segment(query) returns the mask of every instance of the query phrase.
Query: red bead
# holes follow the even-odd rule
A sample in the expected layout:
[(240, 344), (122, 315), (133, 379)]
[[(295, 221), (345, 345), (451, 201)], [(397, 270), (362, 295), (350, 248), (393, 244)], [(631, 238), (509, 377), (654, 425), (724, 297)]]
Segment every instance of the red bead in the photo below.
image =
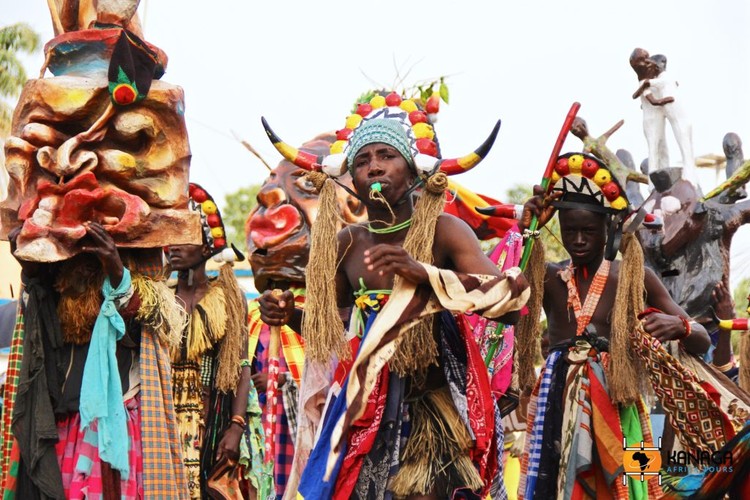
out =
[(611, 181), (601, 187), (602, 192), (608, 201), (613, 201), (620, 196), (620, 189), (618, 185), (613, 181)]
[(217, 238), (215, 239), (214, 240), (214, 248), (219, 249), (217, 248), (222, 248), (226, 246), (226, 240), (223, 238)]
[(593, 159), (588, 158), (584, 160), (584, 161), (581, 167), (581, 171), (584, 176), (588, 178), (592, 178), (599, 169), (599, 164)]
[(416, 140), (416, 146), (419, 152), (430, 156), (437, 157), (437, 146), (435, 142), (427, 138), (422, 138)]
[(348, 128), (344, 128), (336, 131), (336, 139), (339, 140), (348, 140), (351, 135), (353, 131), (353, 130)]
[(192, 193), (191, 196), (194, 201), (198, 203), (202, 203), (208, 199), (208, 195), (207, 194), (203, 189), (199, 188), (195, 188)]
[(385, 99), (386, 101), (386, 105), (390, 107), (398, 106), (400, 105), (402, 100), (400, 96), (396, 93), (395, 92), (391, 92), (391, 93), (387, 95)]
[(414, 111), (410, 112), (408, 116), (411, 123), (413, 125), (417, 123), (427, 123), (428, 119), (426, 112), (419, 111)]
[(357, 107), (356, 113), (362, 116), (363, 117), (365, 117), (370, 114), (373, 109), (372, 105), (368, 103), (360, 103)]
[(207, 222), (210, 227), (217, 227), (221, 226), (221, 219), (218, 214), (212, 214), (207, 216)]
[(559, 158), (555, 167), (555, 171), (561, 176), (564, 176), (569, 174), (570, 172), (568, 164), (568, 159), (566, 158)]

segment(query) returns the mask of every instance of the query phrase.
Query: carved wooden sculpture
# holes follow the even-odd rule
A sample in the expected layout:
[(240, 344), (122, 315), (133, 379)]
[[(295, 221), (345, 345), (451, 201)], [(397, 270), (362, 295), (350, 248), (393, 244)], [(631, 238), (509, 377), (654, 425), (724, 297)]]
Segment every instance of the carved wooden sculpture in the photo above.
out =
[(159, 80), (167, 63), (165, 54), (120, 26), (96, 27), (92, 29), (63, 32), (45, 45), (46, 66), (55, 76), (29, 80), (23, 90), (14, 114), (11, 135), (6, 142), (6, 168), (10, 177), (8, 198), (0, 204), (0, 238), (5, 238), (12, 228), (23, 225), (18, 241), (17, 257), (27, 260), (50, 262), (64, 260), (80, 252), (81, 241), (86, 233), (82, 223), (90, 221), (100, 222), (113, 237), (117, 246), (151, 248), (169, 244), (196, 243), (196, 235), (200, 235), (198, 219), (187, 210), (190, 152), (184, 118), (184, 95), (180, 87)]

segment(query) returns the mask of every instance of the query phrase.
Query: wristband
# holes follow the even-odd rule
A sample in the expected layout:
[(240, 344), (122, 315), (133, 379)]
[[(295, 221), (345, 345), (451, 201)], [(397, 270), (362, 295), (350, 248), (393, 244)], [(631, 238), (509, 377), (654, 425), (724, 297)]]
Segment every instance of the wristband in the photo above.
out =
[(735, 368), (735, 364), (734, 360), (730, 360), (729, 362), (725, 364), (720, 366), (714, 364), (714, 367), (721, 372), (724, 373), (734, 368)]
[(245, 428), (246, 424), (245, 420), (242, 416), (238, 415), (235, 415), (231, 417), (231, 424), (235, 424), (239, 426), (243, 429)]
[(689, 336), (691, 334), (692, 330), (691, 324), (692, 322), (691, 320), (685, 317), (679, 316), (679, 317), (683, 324), (685, 329), (685, 333), (682, 336), (678, 337), (678, 340), (683, 340)]

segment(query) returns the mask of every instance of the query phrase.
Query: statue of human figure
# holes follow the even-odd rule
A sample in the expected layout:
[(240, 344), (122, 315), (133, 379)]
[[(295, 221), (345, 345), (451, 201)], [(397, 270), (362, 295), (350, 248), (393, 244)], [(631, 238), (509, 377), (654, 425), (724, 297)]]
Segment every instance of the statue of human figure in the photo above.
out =
[(636, 48), (630, 56), (630, 63), (639, 79), (640, 85), (638, 89), (633, 95), (634, 99), (640, 97), (643, 114), (643, 125), (649, 151), (649, 168), (650, 172), (670, 167), (668, 149), (665, 136), (665, 122), (668, 120), (681, 153), (683, 170), (682, 177), (697, 186), (697, 175), (692, 145), (692, 127), (678, 94), (678, 83), (666, 74), (667, 57), (660, 54), (650, 56), (646, 49)]

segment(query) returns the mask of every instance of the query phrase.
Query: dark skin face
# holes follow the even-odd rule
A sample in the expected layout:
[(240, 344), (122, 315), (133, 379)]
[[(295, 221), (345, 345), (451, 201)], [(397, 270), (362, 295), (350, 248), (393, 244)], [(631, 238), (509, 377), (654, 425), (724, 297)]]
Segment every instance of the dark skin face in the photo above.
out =
[(573, 263), (577, 267), (586, 266), (590, 272), (595, 272), (602, 260), (606, 241), (606, 215), (589, 211), (576, 209), (560, 210), (560, 226), (563, 246), (569, 254)]

